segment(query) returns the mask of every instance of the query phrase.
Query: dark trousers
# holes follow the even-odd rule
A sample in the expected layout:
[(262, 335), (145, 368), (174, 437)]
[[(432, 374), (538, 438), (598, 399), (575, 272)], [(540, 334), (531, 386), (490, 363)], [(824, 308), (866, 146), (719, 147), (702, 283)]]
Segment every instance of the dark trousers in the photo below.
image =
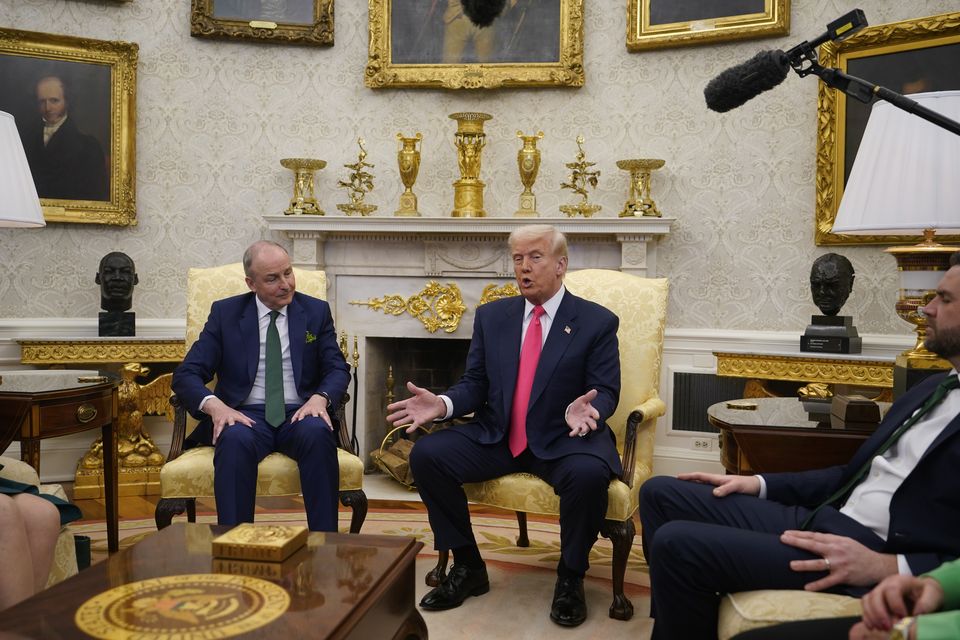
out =
[(463, 434), (452, 430), (442, 430), (421, 438), (412, 451), (410, 462), (414, 478), (427, 510), (437, 550), (448, 550), (476, 544), (471, 526), (467, 500), (462, 487), (462, 483), (479, 482), (516, 472), (528, 472), (536, 475), (552, 486), (560, 501), (561, 556), (566, 568), (575, 573), (585, 573), (589, 565), (589, 552), (596, 540), (606, 512), (608, 487), (611, 475), (608, 465), (597, 457), (585, 454), (568, 455), (554, 460), (542, 460), (535, 457), (528, 450), (514, 459), (506, 441), (491, 445), (476, 443)]
[[(804, 585), (824, 576), (823, 572), (795, 572), (789, 568), (790, 561), (820, 557), (780, 542), (779, 537), (784, 530), (799, 529), (809, 513), (808, 508), (791, 506), (740, 494), (717, 498), (712, 493), (712, 486), (660, 476), (650, 479), (641, 487), (640, 510), (644, 550), (650, 569), (651, 593), (651, 614), (655, 619), (653, 639), (716, 639), (719, 601), (724, 594), (755, 589), (802, 589)], [(885, 542), (872, 531), (830, 507), (820, 511), (813, 522), (813, 530), (851, 537), (873, 550), (880, 551)], [(838, 588), (833, 592), (861, 595), (866, 589)]]
[(262, 405), (242, 406), (239, 410), (255, 422), (252, 428), (242, 424), (224, 427), (215, 445), (214, 462), (214, 486), (219, 525), (230, 525), (254, 521), (254, 516), (258, 463), (273, 451), (280, 452), (295, 460), (298, 464), (308, 526), (311, 531), (337, 531), (339, 472), (335, 435), (322, 418), (307, 417), (293, 424), (288, 420), (301, 405), (286, 405), (287, 420), (276, 429), (267, 424)]

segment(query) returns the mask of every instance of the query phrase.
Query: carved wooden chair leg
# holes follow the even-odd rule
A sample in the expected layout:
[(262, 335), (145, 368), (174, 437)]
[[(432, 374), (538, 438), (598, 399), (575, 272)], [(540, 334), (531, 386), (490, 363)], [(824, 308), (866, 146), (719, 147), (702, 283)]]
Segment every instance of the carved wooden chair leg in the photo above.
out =
[(519, 531), (517, 539), (517, 547), (529, 547), (529, 543), (527, 523), (527, 513), (518, 511), (516, 514), (518, 523)]
[(609, 610), (609, 616), (614, 619), (629, 620), (633, 614), (633, 605), (624, 593), (624, 579), (629, 555), (635, 536), (635, 527), (632, 517), (624, 522), (605, 520), (601, 534), (611, 540), (613, 548), (612, 577), (613, 585), (613, 601)]
[(361, 490), (352, 490), (348, 491), (342, 491), (339, 493), (340, 501), (344, 506), (352, 509), (352, 514), (349, 532), (355, 534), (359, 533), (366, 516), (368, 508), (368, 501), (365, 493)]
[(431, 587), (436, 587), (446, 578), (446, 568), (449, 556), (449, 551), (443, 550), (438, 552), (438, 560), (436, 566), (425, 576), (425, 583)]
[(188, 512), (188, 519), (190, 507), (194, 507), (193, 515), (194, 519), (191, 522), (195, 521), (195, 503), (189, 503), (189, 499), (177, 498), (161, 498), (155, 509), (155, 522), (158, 530), (166, 527), (171, 524), (173, 517)]

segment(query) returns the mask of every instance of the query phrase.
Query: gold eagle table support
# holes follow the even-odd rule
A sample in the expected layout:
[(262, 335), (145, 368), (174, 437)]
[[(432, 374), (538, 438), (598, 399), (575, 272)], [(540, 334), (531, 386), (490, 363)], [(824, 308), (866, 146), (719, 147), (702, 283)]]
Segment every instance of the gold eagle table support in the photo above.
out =
[[(119, 469), (119, 496), (160, 495), (160, 470), (166, 458), (143, 428), (143, 415), (166, 415), (172, 423), (173, 417), (173, 408), (169, 401), (172, 374), (165, 374), (144, 385), (135, 382), (137, 377), (149, 375), (150, 369), (137, 363), (127, 363), (120, 369), (121, 381), (118, 391), (118, 402), (119, 408), (117, 438)], [(78, 463), (75, 478), (74, 497), (82, 499), (103, 497), (103, 460), (102, 441), (98, 437)]]

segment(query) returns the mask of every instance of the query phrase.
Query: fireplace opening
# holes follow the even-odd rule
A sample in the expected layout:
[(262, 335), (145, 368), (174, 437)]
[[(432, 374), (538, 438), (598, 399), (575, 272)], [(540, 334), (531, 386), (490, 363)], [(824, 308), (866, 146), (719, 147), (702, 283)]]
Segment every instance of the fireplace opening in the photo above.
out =
[(394, 427), (386, 422), (386, 407), (389, 402), (405, 398), (410, 395), (406, 387), (407, 381), (436, 393), (442, 393), (460, 378), (464, 371), (470, 341), (465, 339), (431, 338), (392, 338), (367, 338), (365, 364), (365, 424), (365, 450), (361, 452), (367, 462), (368, 470), (374, 469), (369, 460), (369, 452), (378, 449), (386, 436)]

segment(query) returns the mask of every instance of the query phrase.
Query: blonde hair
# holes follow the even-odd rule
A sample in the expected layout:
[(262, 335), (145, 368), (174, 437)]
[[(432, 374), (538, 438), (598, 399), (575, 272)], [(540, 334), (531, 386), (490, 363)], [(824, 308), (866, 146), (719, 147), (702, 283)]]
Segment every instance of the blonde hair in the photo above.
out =
[(516, 228), (510, 235), (508, 239), (508, 244), (512, 251), (516, 243), (526, 241), (543, 238), (547, 239), (550, 244), (552, 254), (558, 256), (567, 257), (568, 252), (567, 245), (567, 240), (564, 234), (551, 225), (541, 224), (527, 225)]

